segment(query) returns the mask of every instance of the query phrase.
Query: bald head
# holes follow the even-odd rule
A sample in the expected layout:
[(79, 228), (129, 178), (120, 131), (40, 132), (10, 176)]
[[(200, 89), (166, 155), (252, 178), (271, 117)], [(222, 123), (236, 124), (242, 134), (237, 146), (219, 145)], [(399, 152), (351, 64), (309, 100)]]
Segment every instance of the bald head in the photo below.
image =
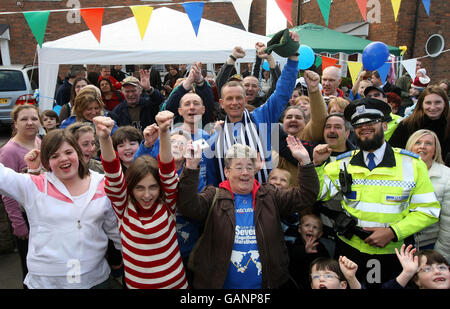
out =
[(336, 91), (341, 81), (341, 70), (338, 68), (334, 66), (327, 66), (323, 71), (322, 80), (322, 84), (325, 97), (326, 96), (328, 96), (332, 95), (337, 96), (337, 91)]
[(244, 87), (246, 94), (247, 100), (250, 104), (253, 100), (254, 101), (260, 90), (259, 82), (258, 79), (254, 76), (249, 76), (245, 77), (242, 83)]

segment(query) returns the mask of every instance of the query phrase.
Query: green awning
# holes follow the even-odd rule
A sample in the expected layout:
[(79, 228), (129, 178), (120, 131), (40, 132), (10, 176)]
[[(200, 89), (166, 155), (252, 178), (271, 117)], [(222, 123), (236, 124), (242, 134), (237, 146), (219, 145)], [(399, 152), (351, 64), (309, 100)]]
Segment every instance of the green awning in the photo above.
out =
[[(308, 23), (289, 29), (292, 31), (296, 31), (300, 37), (300, 44), (304, 44), (307, 45), (313, 49), (315, 53), (319, 53), (326, 52), (332, 54), (338, 53), (340, 52), (348, 54), (363, 53), (364, 48), (369, 44), (373, 42), (372, 41), (353, 36), (321, 26), (312, 23)], [(391, 46), (387, 45), (390, 53), (399, 57), (401, 50), (397, 47)]]

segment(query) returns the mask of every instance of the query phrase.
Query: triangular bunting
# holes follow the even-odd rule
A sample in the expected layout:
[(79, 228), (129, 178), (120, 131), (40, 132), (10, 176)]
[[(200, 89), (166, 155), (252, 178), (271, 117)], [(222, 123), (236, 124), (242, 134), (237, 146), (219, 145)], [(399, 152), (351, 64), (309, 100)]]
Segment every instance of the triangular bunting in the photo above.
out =
[(34, 36), (40, 47), (42, 47), (43, 42), (47, 25), (48, 18), (50, 13), (49, 11), (38, 11), (34, 12), (25, 12), (23, 13), (26, 20)]
[(385, 63), (379, 68), (377, 70), (380, 76), (381, 82), (384, 84), (386, 80), (389, 70), (391, 66), (391, 64), (392, 63), (389, 62)]
[(324, 19), (327, 26), (328, 26), (330, 9), (331, 4), (331, 0), (317, 0), (319, 7)]
[(358, 6), (362, 16), (363, 17), (366, 22), (367, 20), (367, 1), (369, 0), (356, 0)]
[(338, 61), (338, 59), (322, 56), (322, 72), (326, 67), (331, 66), (336, 66), (336, 64)]
[(424, 6), (428, 16), (430, 16), (430, 0), (422, 0), (422, 2)]
[(317, 69), (322, 63), (322, 56), (318, 55), (317, 57), (316, 55), (315, 63), (314, 63)]
[(416, 75), (416, 66), (417, 60), (415, 57), (414, 59), (410, 59), (401, 61), (401, 63), (404, 67), (410, 76), (412, 80), (414, 80)]
[(147, 6), (129, 6), (132, 11), (136, 21), (141, 37), (142, 41), (143, 39), (150, 20), (153, 9), (153, 7)]
[(282, 12), (283, 14), (291, 25), (293, 26), (291, 13), (291, 9), (293, 0), (275, 0), (275, 1)]
[(394, 13), (395, 21), (397, 21), (397, 18), (401, 3), (401, 0), (391, 0), (392, 5)]
[(362, 62), (358, 62), (348, 61), (347, 66), (348, 64), (348, 70), (349, 70), (353, 85), (354, 83), (355, 85), (356, 80), (358, 77), (363, 65)]
[(204, 4), (204, 2), (193, 2), (191, 3), (186, 3), (182, 4), (191, 22), (195, 32), (196, 36), (198, 35), (198, 32), (203, 12)]
[(248, 27), (250, 11), (252, 3), (253, 0), (232, 0), (232, 3), (234, 7), (236, 12), (240, 19), (246, 31), (248, 31)]
[(101, 32), (104, 9), (105, 8), (89, 8), (85, 9), (80, 9), (80, 13), (82, 17), (86, 24), (98, 41), (100, 44), (101, 38)]

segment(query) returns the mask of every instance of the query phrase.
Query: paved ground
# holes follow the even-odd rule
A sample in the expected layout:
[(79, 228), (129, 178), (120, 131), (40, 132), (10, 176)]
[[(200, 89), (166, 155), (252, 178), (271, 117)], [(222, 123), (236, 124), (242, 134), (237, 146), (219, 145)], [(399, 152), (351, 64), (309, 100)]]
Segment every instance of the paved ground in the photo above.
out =
[(0, 254), (0, 289), (22, 289), (22, 279), (20, 262), (20, 258), (18, 253), (8, 253), (6, 254)]
[[(0, 254), (0, 289), (22, 289), (22, 275), (20, 263), (20, 258), (18, 253), (9, 253), (5, 254)], [(111, 289), (122, 289), (122, 286), (115, 280), (111, 280)]]

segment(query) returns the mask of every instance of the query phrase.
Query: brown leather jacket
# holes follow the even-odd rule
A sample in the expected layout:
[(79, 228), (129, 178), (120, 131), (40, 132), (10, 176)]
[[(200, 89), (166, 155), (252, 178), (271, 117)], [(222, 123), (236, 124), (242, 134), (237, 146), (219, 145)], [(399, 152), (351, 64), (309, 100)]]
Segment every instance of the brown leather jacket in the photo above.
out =
[[(256, 236), (262, 268), (262, 288), (278, 288), (289, 280), (288, 269), (289, 259), (280, 222), (280, 217), (296, 211), (300, 211), (313, 205), (317, 198), (319, 190), (319, 181), (313, 163), (303, 166), (299, 166), (299, 186), (284, 190), (276, 189), (273, 185), (265, 183), (260, 186), (255, 196), (255, 211), (254, 215)], [(204, 229), (204, 235), (198, 246), (193, 263), (194, 283), (194, 289), (221, 289), (226, 279), (234, 242), (235, 230), (235, 212), (233, 196), (227, 189), (220, 188), (216, 204)], [(177, 209), (187, 217), (204, 222), (208, 215), (216, 190), (214, 186), (207, 186), (201, 193), (197, 193), (199, 170), (193, 170), (185, 167), (181, 176), (178, 188)]]

